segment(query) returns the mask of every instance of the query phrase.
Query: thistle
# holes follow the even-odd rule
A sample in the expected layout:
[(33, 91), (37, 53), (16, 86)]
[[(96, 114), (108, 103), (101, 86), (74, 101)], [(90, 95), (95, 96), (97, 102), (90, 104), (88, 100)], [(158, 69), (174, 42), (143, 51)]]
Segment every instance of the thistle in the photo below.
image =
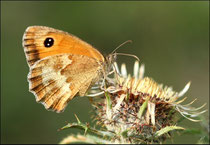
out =
[[(77, 117), (77, 123), (70, 123), (61, 129), (77, 127), (75, 128), (85, 129), (85, 135), (69, 136), (64, 139), (61, 143), (81, 142), (92, 143), (133, 143), (137, 144), (144, 143), (161, 143), (171, 136), (171, 131), (176, 130), (184, 130), (184, 127), (177, 126), (178, 114), (191, 121), (198, 122), (195, 118), (206, 111), (198, 111), (206, 105), (196, 108), (190, 106), (196, 101), (195, 100), (187, 104), (183, 105), (182, 104), (187, 97), (183, 97), (190, 87), (190, 82), (185, 86), (183, 90), (179, 92), (173, 91), (172, 87), (164, 86), (155, 82), (152, 78), (144, 77), (144, 64), (139, 67), (139, 63), (137, 60), (134, 65), (133, 77), (129, 74), (127, 75), (126, 65), (122, 63), (121, 72), (115, 62), (115, 75), (111, 78), (109, 83), (106, 83), (106, 87), (104, 90), (104, 95), (98, 95), (98, 89), (92, 89), (91, 92), (97, 96), (88, 98), (94, 108), (94, 120), (100, 128), (99, 130), (91, 127), (87, 124), (83, 124)], [(93, 135), (87, 134), (88, 132), (95, 134)]]

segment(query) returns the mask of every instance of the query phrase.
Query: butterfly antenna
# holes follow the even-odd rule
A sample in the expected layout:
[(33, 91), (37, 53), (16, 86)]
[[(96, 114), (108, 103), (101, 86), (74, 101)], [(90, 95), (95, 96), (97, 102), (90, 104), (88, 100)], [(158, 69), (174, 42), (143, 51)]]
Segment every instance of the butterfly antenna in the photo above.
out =
[(122, 46), (126, 44), (127, 43), (132, 43), (132, 40), (128, 40), (126, 41), (121, 44), (116, 48), (113, 50), (111, 54), (112, 54), (118, 49)]
[(136, 56), (136, 55), (124, 53), (116, 53), (116, 55), (121, 55), (134, 57), (135, 58), (139, 61), (141, 60)]

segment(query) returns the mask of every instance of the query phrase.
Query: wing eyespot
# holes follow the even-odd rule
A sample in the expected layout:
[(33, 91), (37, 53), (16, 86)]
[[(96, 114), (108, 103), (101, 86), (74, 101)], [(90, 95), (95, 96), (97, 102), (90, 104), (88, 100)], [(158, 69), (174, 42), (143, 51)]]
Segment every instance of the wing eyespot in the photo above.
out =
[(44, 46), (47, 47), (52, 47), (54, 44), (54, 39), (50, 37), (47, 37), (44, 42)]

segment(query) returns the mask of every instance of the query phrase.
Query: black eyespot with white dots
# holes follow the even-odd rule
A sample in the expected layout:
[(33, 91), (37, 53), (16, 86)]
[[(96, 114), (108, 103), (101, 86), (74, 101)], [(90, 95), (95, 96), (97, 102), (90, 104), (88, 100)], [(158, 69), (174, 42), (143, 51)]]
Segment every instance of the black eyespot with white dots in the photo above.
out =
[(45, 39), (44, 44), (45, 47), (49, 47), (53, 46), (54, 42), (54, 39), (50, 37), (49, 37)]

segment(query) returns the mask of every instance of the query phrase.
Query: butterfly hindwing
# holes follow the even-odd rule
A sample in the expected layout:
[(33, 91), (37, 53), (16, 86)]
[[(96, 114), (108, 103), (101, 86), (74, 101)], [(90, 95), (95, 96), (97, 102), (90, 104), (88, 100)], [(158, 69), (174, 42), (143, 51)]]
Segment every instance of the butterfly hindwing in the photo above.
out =
[(30, 72), (28, 76), (29, 84), (30, 82), (29, 89), (32, 93), (33, 92), (36, 97), (37, 102), (43, 103), (46, 109), (50, 109), (54, 111), (59, 112), (63, 111), (67, 103), (77, 94), (84, 96), (91, 84), (92, 84), (98, 80), (100, 76), (101, 68), (100, 62), (98, 62), (92, 58), (86, 56), (70, 54), (63, 54), (59, 55), (50, 56), (38, 61), (31, 67)]

